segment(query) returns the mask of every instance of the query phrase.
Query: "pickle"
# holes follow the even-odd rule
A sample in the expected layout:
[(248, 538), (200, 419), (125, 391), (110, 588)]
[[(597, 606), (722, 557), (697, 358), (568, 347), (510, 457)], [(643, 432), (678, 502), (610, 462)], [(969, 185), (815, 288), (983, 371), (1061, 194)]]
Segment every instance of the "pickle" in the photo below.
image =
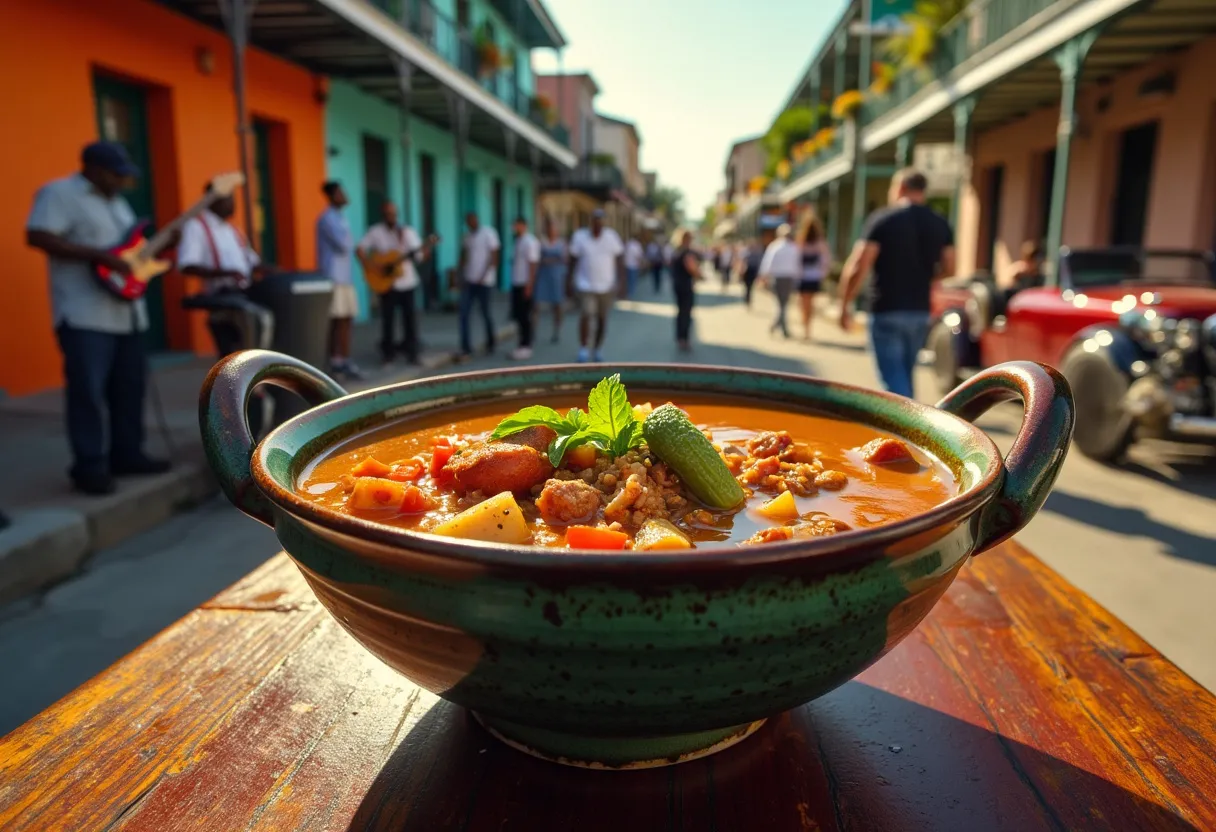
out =
[(746, 498), (744, 492), (713, 445), (680, 409), (669, 403), (653, 410), (643, 422), (643, 434), (650, 450), (678, 474), (695, 497), (712, 508), (727, 509), (737, 506)]

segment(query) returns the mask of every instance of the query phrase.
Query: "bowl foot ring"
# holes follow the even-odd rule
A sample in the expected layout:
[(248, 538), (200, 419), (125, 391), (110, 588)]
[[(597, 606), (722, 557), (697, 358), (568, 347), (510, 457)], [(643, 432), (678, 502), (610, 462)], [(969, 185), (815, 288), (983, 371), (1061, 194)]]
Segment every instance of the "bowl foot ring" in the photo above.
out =
[(595, 737), (567, 734), (491, 718), (472, 711), (473, 717), (495, 738), (516, 750), (547, 761), (574, 767), (605, 770), (625, 770), (664, 767), (709, 756), (741, 742), (760, 728), (766, 720), (714, 730), (684, 734), (631, 738)]

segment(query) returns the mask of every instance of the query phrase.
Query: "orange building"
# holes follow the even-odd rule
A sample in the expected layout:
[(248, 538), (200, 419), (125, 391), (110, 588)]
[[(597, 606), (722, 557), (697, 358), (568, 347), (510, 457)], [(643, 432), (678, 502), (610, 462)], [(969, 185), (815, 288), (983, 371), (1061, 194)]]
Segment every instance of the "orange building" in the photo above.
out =
[[(60, 361), (52, 328), (45, 258), (24, 243), (25, 222), (36, 190), (47, 181), (77, 171), (81, 146), (100, 137), (124, 142), (146, 173), (138, 189), (127, 196), (137, 212), (162, 226), (200, 197), (205, 182), (216, 173), (239, 169), (231, 49), (224, 34), (146, 0), (49, 0), (5, 4), (4, 26), (0, 28), (0, 98), (4, 109), (3, 170), (10, 197), (0, 204), (0, 261), (5, 264), (0, 294), (0, 390), (14, 396), (61, 385)], [(318, 186), (325, 177), (324, 84), (304, 68), (253, 49), (247, 55), (247, 98), (254, 133), (250, 136), (256, 240), (264, 258), (289, 268), (311, 267), (314, 259), (313, 220), (323, 206)], [(152, 348), (208, 353), (213, 349), (202, 315), (181, 310), (181, 298), (199, 289), (195, 282), (170, 274), (154, 285), (148, 296), (153, 328), (149, 335)]]

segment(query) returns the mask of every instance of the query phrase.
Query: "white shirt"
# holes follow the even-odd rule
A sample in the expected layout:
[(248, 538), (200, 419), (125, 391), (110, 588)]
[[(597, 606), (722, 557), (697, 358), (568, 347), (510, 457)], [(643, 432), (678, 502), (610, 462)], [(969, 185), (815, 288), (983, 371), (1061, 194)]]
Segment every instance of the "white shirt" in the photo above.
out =
[(227, 278), (207, 280), (205, 291), (209, 293), (225, 288), (242, 288), (248, 285), (252, 271), (260, 262), (259, 256), (246, 242), (238, 230), (231, 224), (207, 209), (183, 226), (177, 253), (177, 265), (180, 270), (190, 266), (235, 272), (243, 276), (240, 281)]
[(669, 243), (664, 246), (662, 254), (664, 264), (670, 265), (672, 256), (675, 250), (673, 246)]
[(500, 250), (501, 244), (497, 232), (489, 226), (480, 225), (477, 230), (466, 233), (463, 243), (465, 259), (464, 281), (474, 285), (493, 285), (495, 281), (495, 273), (491, 266), (492, 253)]
[(641, 267), (644, 254), (641, 244), (636, 239), (631, 239), (625, 244), (624, 257), (624, 265), (629, 269), (637, 269)]
[(575, 279), (575, 288), (579, 291), (601, 294), (614, 291), (617, 286), (616, 257), (624, 253), (624, 247), (618, 234), (613, 228), (603, 227), (598, 237), (593, 236), (589, 229), (578, 229), (571, 239), (570, 254), (578, 260), (578, 264)]
[[(421, 238), (411, 226), (399, 225), (394, 229), (381, 222), (370, 227), (358, 244), (357, 248), (361, 253), (380, 255), (388, 253), (404, 254), (408, 252), (416, 252), (421, 246)], [(412, 257), (404, 262), (402, 275), (392, 283), (393, 290), (404, 291), (414, 289), (418, 286), (418, 278)]]
[(794, 278), (800, 276), (801, 266), (801, 251), (799, 246), (787, 238), (779, 238), (770, 243), (766, 249), (758, 273), (776, 278)]
[(512, 286), (525, 287), (530, 281), (533, 264), (539, 263), (541, 254), (540, 242), (531, 232), (526, 232), (520, 236), (515, 238), (512, 267)]

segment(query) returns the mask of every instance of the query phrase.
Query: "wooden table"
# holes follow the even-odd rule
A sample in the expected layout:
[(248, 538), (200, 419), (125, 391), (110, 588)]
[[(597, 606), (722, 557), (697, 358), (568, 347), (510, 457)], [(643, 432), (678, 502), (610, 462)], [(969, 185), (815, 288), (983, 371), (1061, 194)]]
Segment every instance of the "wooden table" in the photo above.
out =
[(280, 555), (0, 742), (0, 830), (363, 830), (693, 830), (969, 830), (1216, 830), (1216, 699), (1142, 640), (1024, 550), (1010, 543), (973, 560), (923, 625), (883, 661), (834, 693), (772, 720), (752, 739), (709, 759), (642, 772), (595, 772), (560, 767), (519, 754), (490, 738), (464, 713), (390, 672), (349, 638), (314, 601), (290, 561)]

